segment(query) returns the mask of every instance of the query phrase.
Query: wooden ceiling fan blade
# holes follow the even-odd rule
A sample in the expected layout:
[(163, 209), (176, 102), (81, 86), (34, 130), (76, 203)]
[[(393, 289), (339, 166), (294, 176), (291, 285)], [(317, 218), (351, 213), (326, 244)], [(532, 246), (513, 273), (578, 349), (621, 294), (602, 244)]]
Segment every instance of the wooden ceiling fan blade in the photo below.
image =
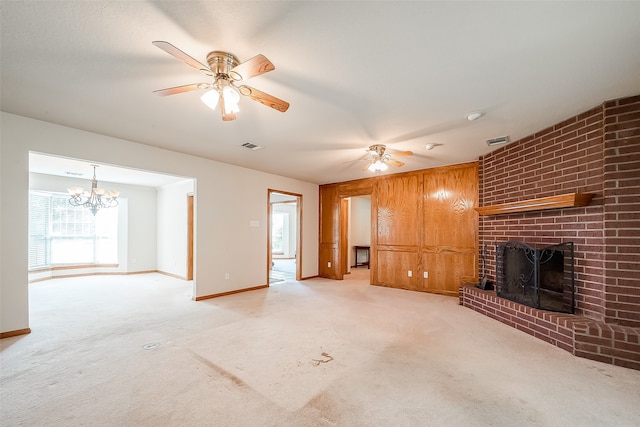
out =
[(260, 54), (234, 67), (230, 72), (232, 78), (237, 81), (247, 80), (251, 78), (274, 70), (275, 66), (263, 55)]
[(267, 106), (277, 110), (281, 112), (286, 112), (290, 105), (288, 102), (284, 101), (266, 93), (250, 87), (242, 85), (238, 88), (241, 94), (246, 96)]
[(398, 151), (400, 152), (396, 152), (390, 153), (390, 154), (395, 157), (404, 156), (412, 156), (413, 154), (413, 152), (411, 151)]
[(405, 163), (392, 159), (387, 159), (386, 162), (387, 163), (394, 166), (399, 167), (403, 166), (404, 164)]
[(200, 71), (206, 75), (211, 76), (213, 75), (212, 71), (208, 67), (184, 52), (170, 43), (165, 41), (153, 41), (152, 44), (168, 53), (178, 59), (184, 62), (188, 65)]
[(198, 84), (192, 84), (163, 89), (152, 92), (160, 96), (165, 96), (177, 94), (187, 92), (204, 88), (210, 86), (207, 84), (200, 83)]

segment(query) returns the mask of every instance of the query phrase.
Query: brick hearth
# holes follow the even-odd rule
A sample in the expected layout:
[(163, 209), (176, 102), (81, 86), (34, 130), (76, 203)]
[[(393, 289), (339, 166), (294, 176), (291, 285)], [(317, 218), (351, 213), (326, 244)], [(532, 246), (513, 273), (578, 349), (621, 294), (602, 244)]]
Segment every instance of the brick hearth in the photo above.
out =
[(495, 291), (485, 291), (477, 288), (471, 284), (466, 284), (460, 288), (460, 304), (471, 309), (545, 341), (578, 356), (611, 364), (640, 370), (640, 328), (634, 328), (615, 325), (610, 325), (581, 316), (552, 312), (531, 308), (496, 296)]

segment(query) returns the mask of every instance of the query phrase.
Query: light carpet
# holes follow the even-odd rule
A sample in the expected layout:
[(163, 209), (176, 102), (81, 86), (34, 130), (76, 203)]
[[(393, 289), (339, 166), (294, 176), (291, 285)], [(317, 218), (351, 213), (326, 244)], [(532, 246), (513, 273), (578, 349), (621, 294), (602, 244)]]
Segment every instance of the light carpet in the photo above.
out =
[(369, 270), (356, 269), (343, 282), (321, 279), (282, 282), (265, 289), (197, 302), (191, 300), (191, 283), (156, 274), (55, 279), (30, 285), (32, 334), (1, 340), (1, 426), (492, 426), (637, 426), (640, 419), (640, 372), (580, 358), (458, 305), (454, 298), (367, 285)]

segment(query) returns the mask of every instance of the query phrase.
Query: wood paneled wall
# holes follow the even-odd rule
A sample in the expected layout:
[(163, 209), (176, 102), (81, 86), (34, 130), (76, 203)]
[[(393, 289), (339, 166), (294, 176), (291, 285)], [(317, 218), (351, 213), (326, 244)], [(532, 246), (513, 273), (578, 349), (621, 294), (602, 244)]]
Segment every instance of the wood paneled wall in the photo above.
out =
[(478, 219), (475, 209), (478, 199), (478, 163), (474, 162), (464, 164), (326, 185), (320, 186), (320, 242), (319, 273), (321, 277), (341, 279), (345, 272), (340, 268), (344, 242), (340, 237), (340, 218), (341, 200), (346, 197), (371, 194), (372, 218), (371, 263), (372, 274), (371, 283), (376, 285), (438, 293), (457, 296), (461, 281), (477, 281)]

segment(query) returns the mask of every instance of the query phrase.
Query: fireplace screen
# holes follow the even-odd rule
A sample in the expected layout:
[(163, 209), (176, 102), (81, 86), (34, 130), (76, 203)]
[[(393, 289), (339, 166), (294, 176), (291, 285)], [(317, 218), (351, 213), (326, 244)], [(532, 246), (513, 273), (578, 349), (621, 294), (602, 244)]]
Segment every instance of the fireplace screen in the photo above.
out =
[(525, 243), (517, 241), (509, 241), (499, 245), (496, 249), (496, 290), (498, 296), (525, 305), (535, 308), (552, 311), (570, 313), (574, 313), (574, 266), (573, 243), (571, 242), (540, 248), (533, 247)]

